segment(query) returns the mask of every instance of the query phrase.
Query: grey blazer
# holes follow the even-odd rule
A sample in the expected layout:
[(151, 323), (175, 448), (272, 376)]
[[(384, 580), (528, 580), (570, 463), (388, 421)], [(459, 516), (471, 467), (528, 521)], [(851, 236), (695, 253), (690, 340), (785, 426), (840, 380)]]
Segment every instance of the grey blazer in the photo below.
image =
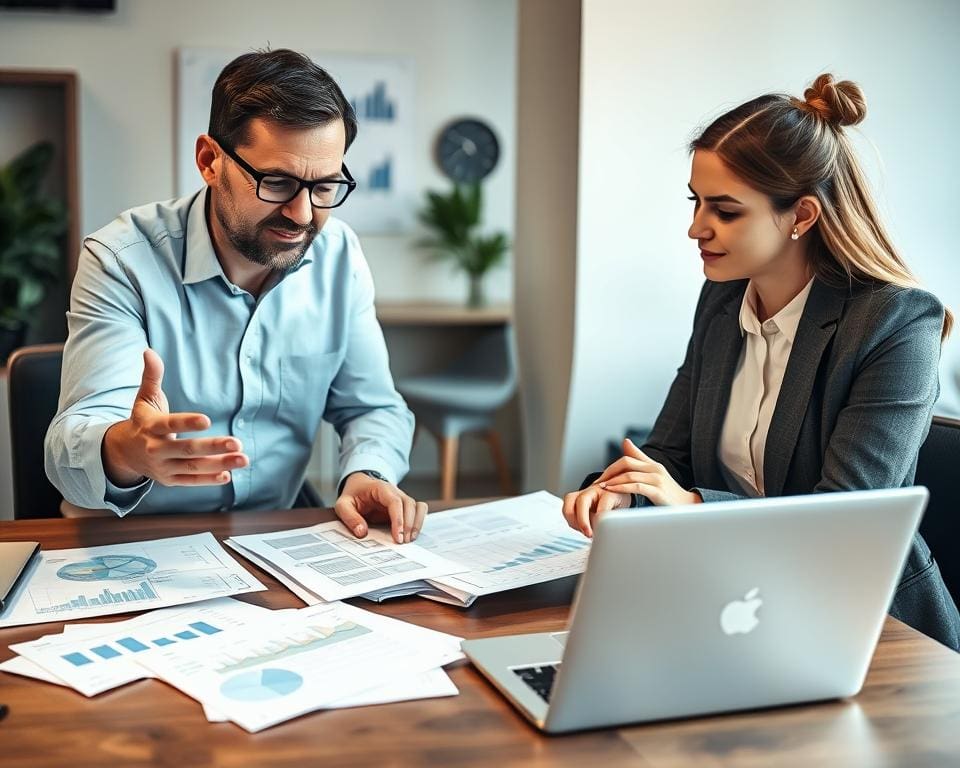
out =
[[(817, 279), (812, 286), (794, 341), (765, 446), (764, 483), (766, 496), (907, 486), (913, 483), (919, 449), (929, 429), (932, 407), (939, 393), (938, 368), (944, 307), (930, 292), (884, 285), (836, 289)], [(698, 491), (706, 502), (739, 498), (742, 491), (728, 487), (721, 470), (718, 448), (731, 388), (743, 341), (739, 324), (739, 313), (747, 280), (723, 283), (706, 282), (700, 296), (686, 355), (643, 451), (664, 465), (680, 486)], [(919, 534), (914, 539), (890, 613), (949, 646), (960, 651), (960, 617), (927, 546)]]

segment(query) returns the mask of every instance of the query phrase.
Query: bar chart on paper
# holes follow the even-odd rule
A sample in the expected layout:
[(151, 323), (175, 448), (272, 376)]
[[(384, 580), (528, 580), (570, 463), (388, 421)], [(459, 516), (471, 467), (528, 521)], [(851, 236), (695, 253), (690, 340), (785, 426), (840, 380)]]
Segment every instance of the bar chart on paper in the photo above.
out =
[(221, 628), (205, 621), (191, 622), (184, 629), (154, 638), (127, 636), (118, 638), (112, 643), (105, 643), (91, 647), (80, 647), (76, 650), (60, 654), (64, 660), (77, 667), (103, 660), (108, 660), (120, 657), (127, 653), (139, 653), (155, 647), (162, 647), (221, 632)]
[(210, 532), (184, 536), (93, 547), (42, 551), (10, 597), (8, 606), (0, 617), (0, 627), (63, 621), (185, 604), (231, 595), (266, 589), (228, 554)]
[[(135, 603), (145, 601), (155, 601), (158, 597), (148, 581), (142, 581), (134, 588), (125, 589), (121, 588), (105, 588), (99, 591), (92, 591), (86, 594), (80, 593), (63, 600), (60, 592), (52, 590), (34, 590), (32, 596), (36, 612), (41, 615), (61, 612), (74, 609), (93, 608), (120, 603)], [(137, 607), (131, 606), (132, 610)]]
[(434, 586), (452, 596), (463, 605), (468, 605), (474, 597), (583, 573), (590, 550), (590, 540), (567, 527), (560, 513), (563, 501), (551, 494), (542, 491), (526, 495), (445, 512), (431, 520), (417, 540), (422, 546), (465, 566), (466, 570), (449, 576), (426, 579)]
[(517, 567), (534, 562), (541, 559), (554, 557), (560, 554), (567, 554), (589, 548), (589, 543), (566, 536), (557, 536), (549, 541), (538, 545), (528, 550), (519, 552), (514, 558), (486, 570), (485, 573), (491, 573)]
[(123, 621), (83, 626), (72, 625), (59, 634), (13, 645), (11, 649), (85, 695), (91, 696), (144, 677), (147, 673), (138, 662), (151, 651), (158, 652), (186, 644), (193, 646), (212, 636), (222, 637), (230, 631), (250, 626), (254, 622), (261, 626), (265, 618), (279, 615), (264, 608), (228, 598), (220, 598), (192, 606), (161, 609)]

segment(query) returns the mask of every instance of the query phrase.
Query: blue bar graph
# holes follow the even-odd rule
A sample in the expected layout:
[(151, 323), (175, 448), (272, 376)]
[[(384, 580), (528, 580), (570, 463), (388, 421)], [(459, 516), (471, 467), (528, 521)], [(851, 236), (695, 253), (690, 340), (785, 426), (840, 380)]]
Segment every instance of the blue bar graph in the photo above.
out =
[(378, 81), (371, 92), (351, 102), (358, 119), (390, 121), (394, 120), (396, 112), (395, 102), (387, 97), (386, 84), (382, 81)]
[(102, 645), (89, 649), (95, 654), (104, 659), (109, 659), (121, 656), (121, 653), (109, 645)]
[(205, 622), (196, 622), (189, 624), (190, 627), (197, 630), (203, 634), (210, 635), (218, 633), (222, 630)]
[(79, 595), (61, 604), (37, 609), (37, 613), (54, 613), (79, 608), (85, 608), (122, 603), (132, 603), (157, 599), (157, 595), (148, 581), (142, 581), (137, 588), (123, 590), (116, 593), (107, 587), (94, 596)]
[(368, 187), (373, 190), (389, 190), (392, 185), (392, 159), (388, 157), (383, 163), (372, 167), (369, 174)]
[(117, 639), (117, 643), (127, 649), (133, 652), (141, 652), (149, 649), (149, 646), (131, 637)]
[(174, 637), (158, 637), (149, 641), (143, 641), (131, 636), (122, 637), (115, 640), (113, 645), (107, 643), (86, 649), (87, 653), (76, 651), (60, 655), (63, 659), (76, 667), (82, 666), (104, 660), (109, 660), (125, 656), (125, 652), (138, 653), (148, 650), (152, 647), (165, 647), (176, 643), (180, 640), (190, 640), (223, 632), (221, 628), (204, 621), (196, 621), (187, 625), (192, 628), (173, 633)]
[(528, 551), (519, 553), (512, 559), (485, 571), (490, 573), (531, 563), (537, 560), (567, 554), (581, 550), (589, 546), (588, 542), (565, 536), (557, 536), (550, 542), (541, 544)]

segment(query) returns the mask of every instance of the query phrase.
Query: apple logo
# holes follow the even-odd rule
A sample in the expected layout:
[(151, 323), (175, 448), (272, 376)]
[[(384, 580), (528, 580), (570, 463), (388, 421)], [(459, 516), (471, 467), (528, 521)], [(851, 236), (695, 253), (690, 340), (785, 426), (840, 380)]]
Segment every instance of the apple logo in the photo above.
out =
[(721, 627), (725, 634), (730, 635), (741, 633), (745, 634), (751, 632), (759, 623), (756, 613), (763, 601), (758, 596), (760, 588), (754, 588), (745, 595), (744, 600), (736, 600), (729, 603), (724, 607), (720, 617)]

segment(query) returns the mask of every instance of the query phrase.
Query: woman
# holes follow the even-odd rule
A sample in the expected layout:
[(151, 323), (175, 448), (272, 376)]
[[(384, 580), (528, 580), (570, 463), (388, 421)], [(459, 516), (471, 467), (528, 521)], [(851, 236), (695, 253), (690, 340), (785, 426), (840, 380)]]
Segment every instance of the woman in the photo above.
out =
[[(941, 343), (951, 329), (952, 316), (933, 295), (922, 290), (888, 238), (844, 127), (864, 120), (866, 104), (858, 85), (824, 74), (806, 91), (804, 101), (777, 94), (758, 97), (721, 116), (691, 143), (693, 222), (687, 234), (699, 243), (705, 278), (686, 355), (643, 450), (624, 440), (624, 456), (564, 499), (563, 514), (570, 525), (589, 536), (596, 516), (612, 509), (646, 504), (665, 505), (830, 491), (907, 486), (913, 482), (919, 448), (927, 433), (938, 388), (937, 369)], [(954, 648), (960, 650), (960, 618), (924, 541), (916, 535), (890, 613)]]

